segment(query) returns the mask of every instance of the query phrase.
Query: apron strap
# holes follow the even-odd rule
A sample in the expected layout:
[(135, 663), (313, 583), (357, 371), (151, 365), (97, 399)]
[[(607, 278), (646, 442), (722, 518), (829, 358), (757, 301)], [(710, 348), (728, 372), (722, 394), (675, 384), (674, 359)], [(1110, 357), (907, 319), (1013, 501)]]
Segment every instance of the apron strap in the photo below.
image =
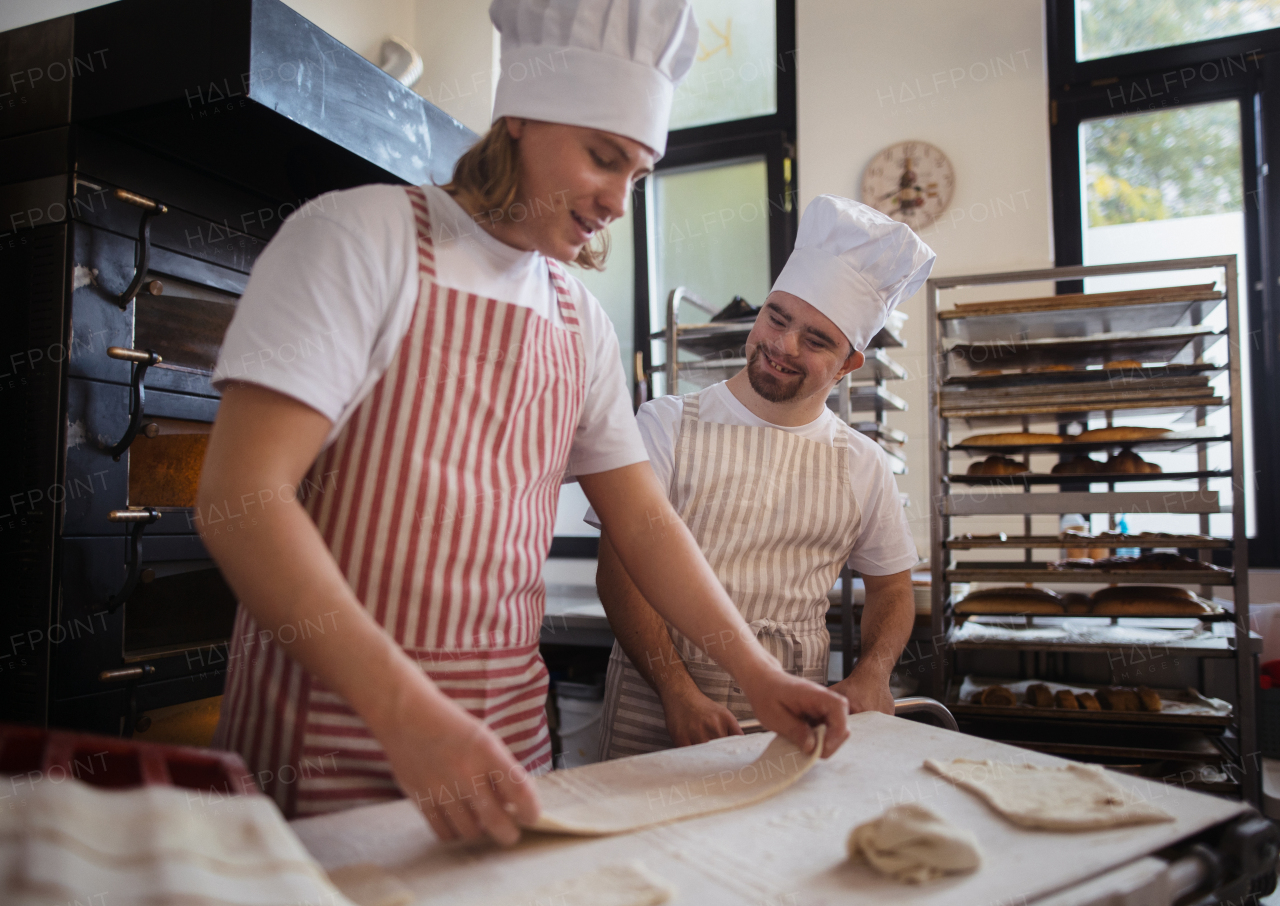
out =
[[(803, 669), (803, 646), (794, 628), (804, 626), (814, 621), (789, 622), (763, 618), (749, 621), (748, 626), (758, 639), (767, 635), (787, 644), (788, 658), (782, 665), (787, 672), (799, 675)], [(823, 623), (825, 627), (825, 617)]]
[(414, 214), (418, 256), (418, 267), (420, 280), (424, 278), (435, 279), (436, 269), (430, 217), (425, 193), (420, 186), (408, 186), (405, 190)]
[(551, 281), (556, 294), (560, 312), (566, 326), (574, 333), (581, 333), (580, 321), (577, 310), (568, 291), (568, 277), (560, 261), (544, 256), (547, 262)]

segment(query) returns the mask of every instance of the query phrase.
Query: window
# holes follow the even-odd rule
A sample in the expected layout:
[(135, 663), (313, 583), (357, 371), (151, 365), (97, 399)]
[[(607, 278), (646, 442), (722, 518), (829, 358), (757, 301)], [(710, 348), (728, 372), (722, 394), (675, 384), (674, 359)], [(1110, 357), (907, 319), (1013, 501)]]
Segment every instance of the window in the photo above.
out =
[[(1280, 209), (1266, 186), (1267, 147), (1280, 147), (1280, 109), (1266, 111), (1266, 97), (1275, 105), (1280, 72), (1263, 64), (1265, 51), (1280, 49), (1280, 11), (1280, 0), (1047, 0), (1050, 29), (1050, 112), (1056, 256), (1058, 265), (1117, 263), (1224, 254), (1237, 255), (1242, 348), (1245, 476), (1239, 477), (1245, 489), (1251, 565), (1280, 566), (1280, 478), (1273, 467), (1280, 402), (1259, 388), (1274, 387), (1278, 376), (1275, 319), (1280, 236), (1264, 244), (1268, 222), (1280, 227)], [(1202, 271), (1085, 280), (1087, 292), (1202, 282)], [(1213, 516), (1211, 530), (1227, 534), (1230, 516)], [(1209, 424), (1230, 425), (1227, 411), (1209, 415)], [(1226, 374), (1214, 379), (1225, 395)]]
[(1276, 0), (1076, 0), (1076, 60), (1083, 61), (1255, 32), (1280, 26), (1280, 2)]
[(700, 31), (698, 52), (689, 74), (676, 91), (669, 128), (676, 130), (773, 114), (777, 112), (778, 83), (775, 57), (777, 40), (776, 0), (694, 0), (693, 7)]

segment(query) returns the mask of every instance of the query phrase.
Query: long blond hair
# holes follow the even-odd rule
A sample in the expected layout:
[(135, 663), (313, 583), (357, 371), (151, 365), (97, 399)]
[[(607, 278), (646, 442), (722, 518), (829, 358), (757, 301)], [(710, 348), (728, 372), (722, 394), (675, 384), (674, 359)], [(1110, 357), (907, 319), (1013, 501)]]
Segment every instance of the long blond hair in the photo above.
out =
[[(462, 155), (456, 163), (451, 181), (441, 187), (469, 210), (500, 212), (505, 218), (518, 201), (519, 143), (509, 135), (505, 118), (498, 118), (482, 138)], [(573, 263), (585, 269), (603, 270), (611, 246), (607, 228), (601, 228), (589, 243), (582, 247)]]

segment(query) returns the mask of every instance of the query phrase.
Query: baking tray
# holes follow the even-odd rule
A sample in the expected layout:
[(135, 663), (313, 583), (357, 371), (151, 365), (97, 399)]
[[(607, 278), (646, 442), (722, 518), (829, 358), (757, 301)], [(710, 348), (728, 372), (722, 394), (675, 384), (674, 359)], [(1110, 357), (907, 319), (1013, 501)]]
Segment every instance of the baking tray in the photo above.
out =
[[(1069, 653), (1088, 653), (1122, 651), (1144, 659), (1166, 656), (1174, 658), (1181, 656), (1217, 658), (1229, 658), (1235, 655), (1235, 626), (1221, 621), (1208, 624), (1196, 619), (1124, 618), (1114, 623), (1107, 616), (1093, 618), (1042, 616), (1030, 627), (999, 616), (971, 615), (956, 624), (948, 634), (947, 644), (957, 650), (990, 651), (1039, 651)], [(1250, 635), (1260, 646), (1261, 638), (1255, 633)]]
[[(1094, 473), (1050, 474), (1030, 472), (1010, 475), (979, 475), (953, 474), (948, 476), (948, 481), (957, 484), (992, 486), (1004, 486), (1015, 488), (1031, 485), (1047, 485), (1067, 483), (1109, 483), (1148, 482), (1153, 481), (1227, 478), (1231, 477), (1231, 470), (1149, 473)], [(1164, 547), (1176, 545), (1160, 543)], [(1121, 545), (1129, 548), (1135, 545)]]
[(979, 549), (1045, 549), (1070, 547), (1075, 548), (1091, 547), (1112, 549), (1125, 548), (1165, 548), (1196, 549), (1231, 548), (1235, 542), (1231, 539), (1172, 535), (1156, 538), (1139, 535), (1129, 535), (1105, 538), (1064, 537), (1051, 535), (1010, 536), (1003, 540), (996, 538), (970, 538), (956, 537), (944, 541), (944, 548), (956, 550)]
[(1224, 435), (1217, 429), (1206, 427), (1167, 434), (1159, 438), (1144, 440), (1085, 442), (1066, 440), (1057, 444), (1049, 443), (1002, 445), (966, 445), (959, 443), (947, 447), (952, 452), (970, 452), (983, 455), (1010, 451), (1080, 453), (1107, 451), (1129, 448), (1153, 451), (1176, 451), (1200, 443), (1222, 443), (1231, 441), (1230, 434)]
[[(961, 561), (946, 570), (947, 582), (1007, 582), (1011, 584), (1031, 583), (1157, 585), (1233, 585), (1233, 570), (1129, 570), (1075, 569), (1049, 570), (1047, 562), (997, 561)], [(1070, 544), (1073, 548), (1087, 547), (1087, 544)]]
[(1130, 359), (1146, 363), (1190, 363), (1199, 357), (1192, 346), (1197, 340), (1202, 346), (1200, 354), (1207, 352), (1226, 335), (1206, 326), (1199, 326), (1097, 334), (1083, 337), (1018, 340), (1007, 342), (974, 343), (960, 342), (949, 345), (947, 351), (973, 369), (1024, 367), (1051, 364), (1102, 365), (1110, 361)]
[(1013, 337), (1023, 338), (1078, 336), (1105, 332), (1134, 331), (1155, 327), (1169, 328), (1200, 323), (1222, 304), (1225, 294), (1213, 289), (1213, 283), (1199, 286), (1174, 287), (1163, 290), (1069, 295), (984, 303), (960, 303), (955, 309), (938, 312), (945, 335), (981, 342)]
[(979, 389), (997, 387), (1034, 387), (1053, 384), (1082, 385), (1111, 382), (1119, 379), (1146, 379), (1160, 381), (1200, 374), (1210, 379), (1226, 371), (1226, 366), (1207, 362), (1177, 364), (1145, 364), (1139, 368), (1105, 369), (1100, 366), (1074, 368), (1069, 371), (1025, 371), (1012, 369), (993, 374), (970, 373), (950, 375), (943, 380), (943, 386)]
[[(958, 686), (954, 683), (948, 691), (947, 706), (956, 717), (987, 717), (1001, 719), (1046, 721), (1079, 724), (1101, 723), (1139, 726), (1143, 725), (1221, 730), (1231, 725), (1232, 717), (1230, 705), (1217, 699), (1209, 699), (1192, 689), (1176, 690), (1156, 688), (1167, 710), (1159, 712), (1074, 711), (1063, 709), (1045, 709), (1029, 707), (1022, 704), (1006, 707), (975, 705), (965, 699), (969, 690), (1000, 684), (1021, 696), (1027, 686), (1043, 682), (1052, 692), (1070, 688), (1074, 693), (1095, 692), (1104, 686), (1085, 684), (1067, 684), (1035, 679), (1018, 680), (966, 676)], [(1173, 706), (1187, 708), (1186, 712), (1172, 712), (1167, 709)]]

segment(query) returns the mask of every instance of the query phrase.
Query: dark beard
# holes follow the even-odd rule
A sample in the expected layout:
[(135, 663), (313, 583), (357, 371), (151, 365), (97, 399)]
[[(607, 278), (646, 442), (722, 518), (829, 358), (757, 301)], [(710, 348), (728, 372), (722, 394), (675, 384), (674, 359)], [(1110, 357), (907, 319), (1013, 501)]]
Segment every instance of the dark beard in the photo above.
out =
[(805, 378), (802, 373), (794, 385), (786, 386), (776, 382), (773, 371), (763, 359), (760, 345), (756, 346), (749, 357), (747, 371), (749, 383), (754, 392), (769, 402), (778, 403), (788, 402), (800, 395), (805, 383)]

